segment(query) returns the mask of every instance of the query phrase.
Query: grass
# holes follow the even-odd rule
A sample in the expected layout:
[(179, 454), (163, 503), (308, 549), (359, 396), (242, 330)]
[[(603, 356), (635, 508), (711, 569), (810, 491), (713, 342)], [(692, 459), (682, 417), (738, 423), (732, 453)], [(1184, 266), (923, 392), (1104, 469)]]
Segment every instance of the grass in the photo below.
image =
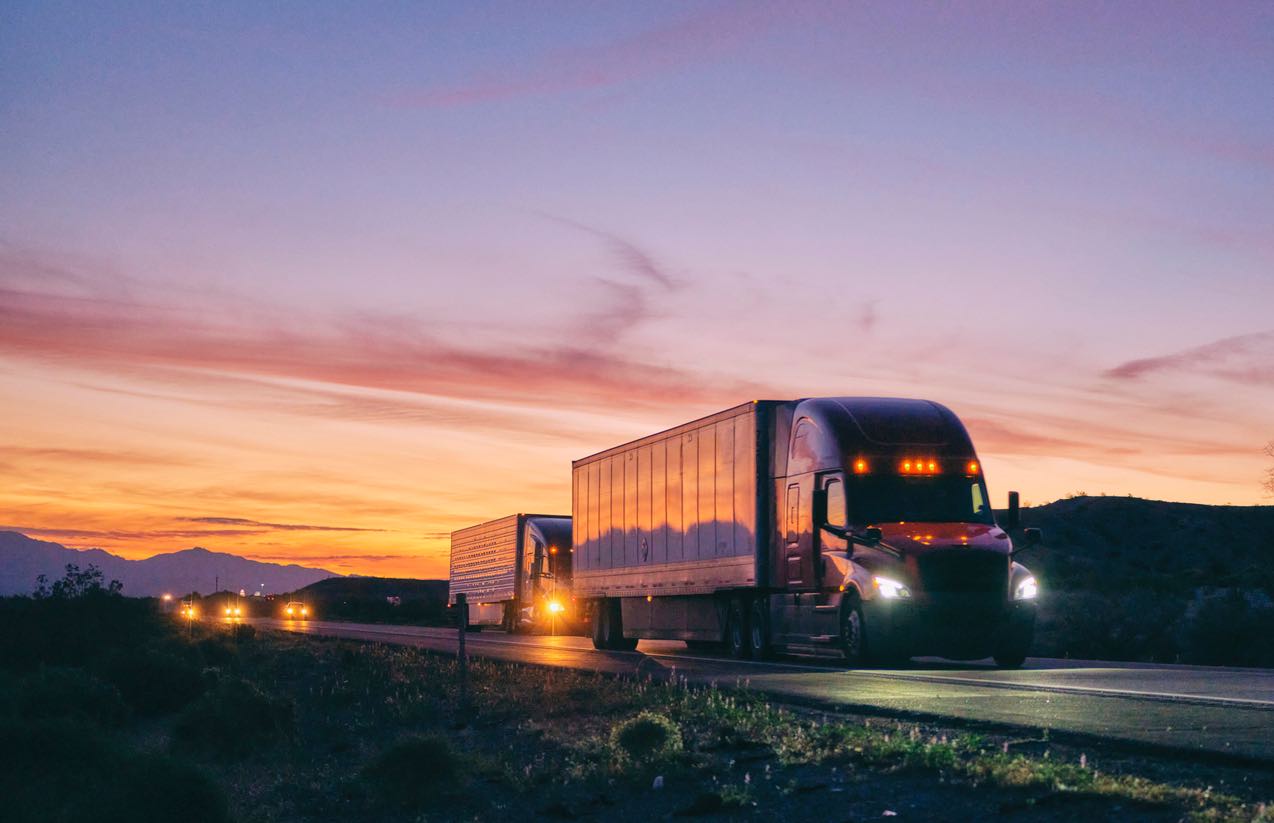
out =
[(237, 677), (220, 678), (216, 686), (187, 708), (177, 719), (173, 728), (174, 744), (227, 758), (242, 757), (290, 735), (294, 728), (294, 707), (291, 699), (268, 696), (252, 683)]
[(446, 738), (436, 734), (422, 736), (413, 736), (392, 745), (371, 761), (362, 771), (363, 776), (378, 788), (385, 798), (391, 802), (411, 807), (434, 805), (449, 799), (468, 770), (466, 761), (454, 751)]
[[(460, 706), (456, 660), (419, 649), (277, 634), (235, 635), (212, 623), (197, 626), (190, 637), (151, 632), (144, 643), (75, 665), (0, 670), (0, 744), (17, 762), (0, 779), (0, 790), (32, 813), (15, 819), (93, 819), (89, 812), (134, 806), (171, 819), (260, 820), (358, 819), (371, 821), (523, 819), (540, 816), (635, 820), (682, 815), (773, 816), (791, 820), (825, 820), (829, 802), (852, 817), (876, 817), (895, 809), (930, 818), (981, 818), (1011, 811), (1021, 820), (1083, 816), (1222, 821), (1274, 821), (1263, 800), (1274, 794), (1270, 773), (1167, 762), (988, 734), (860, 716), (822, 714), (775, 704), (746, 688), (691, 688), (683, 681), (621, 680), (581, 671), (529, 667), (471, 659), (468, 706)], [(182, 684), (181, 700), (120, 683), (120, 661), (135, 660), (164, 683)], [(39, 800), (50, 795), (65, 805), (40, 818)], [(41, 693), (38, 719), (21, 713)], [(70, 780), (77, 788), (67, 793), (53, 788)]]

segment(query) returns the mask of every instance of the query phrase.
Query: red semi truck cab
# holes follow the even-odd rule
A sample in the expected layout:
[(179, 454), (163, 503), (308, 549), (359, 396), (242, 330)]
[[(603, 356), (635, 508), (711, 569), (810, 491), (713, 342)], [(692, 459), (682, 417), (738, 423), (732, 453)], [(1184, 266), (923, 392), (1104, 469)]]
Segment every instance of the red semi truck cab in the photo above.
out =
[[(756, 401), (574, 462), (575, 594), (587, 603), (595, 643), (604, 648), (630, 648), (638, 638), (677, 638), (693, 643), (722, 643), (736, 656), (765, 656), (773, 650), (839, 652), (853, 662), (900, 660), (922, 654), (969, 660), (993, 656), (1003, 666), (1021, 665), (1033, 635), (1038, 586), (1028, 570), (1014, 560), (1013, 540), (995, 520), (980, 460), (962, 423), (946, 406), (920, 399), (830, 397), (785, 401)], [(1010, 495), (1010, 519), (1016, 519), (1016, 495)], [(1039, 537), (1030, 529), (1020, 550)]]

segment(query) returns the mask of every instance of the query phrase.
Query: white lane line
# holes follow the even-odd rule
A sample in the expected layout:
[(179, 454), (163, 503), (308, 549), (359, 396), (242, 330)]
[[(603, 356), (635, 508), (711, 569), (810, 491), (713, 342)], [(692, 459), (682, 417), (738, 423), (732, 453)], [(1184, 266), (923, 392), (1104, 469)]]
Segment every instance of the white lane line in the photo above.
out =
[[(731, 659), (652, 651), (608, 652), (613, 654), (695, 661), (718, 665), (733, 665), (838, 674), (855, 677), (935, 683), (973, 688), (984, 687), (1018, 691), (1058, 693), (1090, 696), (1263, 709), (1274, 709), (1274, 700), (1118, 689), (991, 680), (973, 677), (946, 677), (939, 675), (871, 670), (851, 670), (836, 667), (766, 661), (740, 661)], [(519, 640), (470, 637), (467, 642), (473, 645), (503, 645), (529, 649), (565, 650), (586, 653), (600, 653), (596, 650), (581, 646), (556, 646)], [(455, 634), (444, 629), (433, 630), (428, 633), (376, 628), (347, 626), (343, 630), (427, 640), (452, 640)]]

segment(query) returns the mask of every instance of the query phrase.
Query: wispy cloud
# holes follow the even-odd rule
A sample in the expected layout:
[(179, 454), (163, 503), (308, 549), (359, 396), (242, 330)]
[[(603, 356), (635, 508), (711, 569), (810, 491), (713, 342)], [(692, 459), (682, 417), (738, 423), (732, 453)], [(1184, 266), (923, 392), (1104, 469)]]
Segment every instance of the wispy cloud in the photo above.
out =
[(1274, 385), (1274, 330), (1224, 338), (1207, 344), (1160, 356), (1130, 360), (1108, 370), (1103, 374), (1109, 378), (1120, 380), (1134, 380), (1158, 373), (1187, 371), (1205, 374), (1216, 378), (1252, 384)]
[(618, 235), (581, 222), (542, 212), (536, 212), (541, 216), (553, 221), (589, 234), (603, 241), (621, 265), (630, 273), (641, 279), (647, 280), (671, 290), (678, 286), (678, 282), (655, 258), (650, 252), (631, 241)]
[(601, 89), (646, 76), (676, 70), (695, 63), (713, 60), (738, 48), (773, 24), (778, 15), (770, 4), (730, 2), (711, 10), (638, 33), (591, 46), (556, 50), (527, 65), (479, 75), (459, 83), (392, 95), (390, 103), (402, 107), (449, 107), (491, 102), (526, 96)]
[(89, 464), (107, 464), (149, 466), (160, 466), (191, 465), (197, 461), (187, 456), (163, 453), (154, 453), (124, 450), (56, 447), (41, 447), (6, 445), (0, 445), (0, 455), (19, 457), (25, 461), (67, 463), (78, 465)]
[(136, 541), (141, 542), (170, 539), (198, 539), (212, 537), (244, 537), (265, 534), (271, 530), (259, 528), (229, 529), (170, 529), (138, 530), (103, 529), (85, 529), (54, 527), (40, 527), (18, 524), (0, 524), (0, 530), (15, 531), (31, 536), (35, 535), (70, 540), (83, 540)]
[[(134, 287), (104, 296), (100, 287), (48, 290), (29, 274), (39, 260), (0, 253), (0, 353), (166, 381), (173, 379), (214, 381), (232, 376), (303, 381), (342, 387), (397, 391), (438, 398), (523, 403), (553, 395), (559, 403), (582, 409), (611, 409), (618, 399), (631, 406), (661, 407), (677, 403), (703, 405), (755, 392), (748, 384), (670, 366), (640, 362), (615, 346), (615, 336), (650, 314), (642, 292), (632, 284), (608, 280), (611, 302), (603, 307), (583, 306), (584, 326), (595, 330), (583, 339), (567, 331), (515, 347), (447, 339), (430, 330), (427, 317), (409, 320), (354, 313), (298, 320), (293, 313), (240, 298), (221, 295), (218, 310), (189, 308), (174, 294)], [(626, 274), (672, 289), (672, 279), (637, 245), (609, 237), (629, 267)], [(82, 279), (74, 272), (62, 282), (76, 283)]]
[(242, 518), (226, 517), (180, 517), (176, 519), (185, 522), (255, 528), (273, 531), (308, 531), (331, 532), (381, 532), (386, 530), (341, 526), (265, 522)]

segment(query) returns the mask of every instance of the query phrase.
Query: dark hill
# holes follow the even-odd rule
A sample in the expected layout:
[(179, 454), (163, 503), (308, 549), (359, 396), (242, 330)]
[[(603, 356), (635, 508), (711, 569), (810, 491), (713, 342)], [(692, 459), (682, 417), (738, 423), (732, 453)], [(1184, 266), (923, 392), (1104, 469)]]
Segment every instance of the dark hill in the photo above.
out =
[(1035, 655), (1095, 659), (1122, 659), (1274, 666), (1274, 506), (1214, 506), (1163, 502), (1123, 497), (1076, 497), (1022, 510), (1023, 525), (1042, 528), (1044, 543), (1018, 556), (1038, 576), (1043, 590)]
[(440, 625), (447, 621), (448, 581), (365, 577), (347, 577), (322, 580), (293, 593), (292, 597), (310, 605), (316, 618), (365, 622), (415, 623)]
[(1244, 588), (1274, 593), (1274, 506), (1215, 506), (1166, 502), (1124, 497), (1077, 497), (1022, 510), (1023, 525), (1042, 528), (1044, 543), (1019, 557), (1053, 589), (1117, 594), (1135, 587), (1191, 600), (1200, 588)]
[(67, 564), (74, 564), (82, 569), (92, 565), (101, 570), (106, 581), (117, 579), (124, 585), (124, 594), (131, 596), (157, 596), (166, 592), (180, 593), (195, 590), (211, 591), (219, 583), (222, 588), (270, 593), (289, 591), (321, 579), (334, 576), (333, 572), (290, 564), (286, 565), (256, 561), (234, 555), (196, 547), (139, 560), (130, 560), (99, 549), (76, 550), (52, 542), (36, 540), (16, 532), (0, 532), (0, 596), (31, 593), (36, 586), (36, 578), (43, 574), (51, 581), (62, 578)]

